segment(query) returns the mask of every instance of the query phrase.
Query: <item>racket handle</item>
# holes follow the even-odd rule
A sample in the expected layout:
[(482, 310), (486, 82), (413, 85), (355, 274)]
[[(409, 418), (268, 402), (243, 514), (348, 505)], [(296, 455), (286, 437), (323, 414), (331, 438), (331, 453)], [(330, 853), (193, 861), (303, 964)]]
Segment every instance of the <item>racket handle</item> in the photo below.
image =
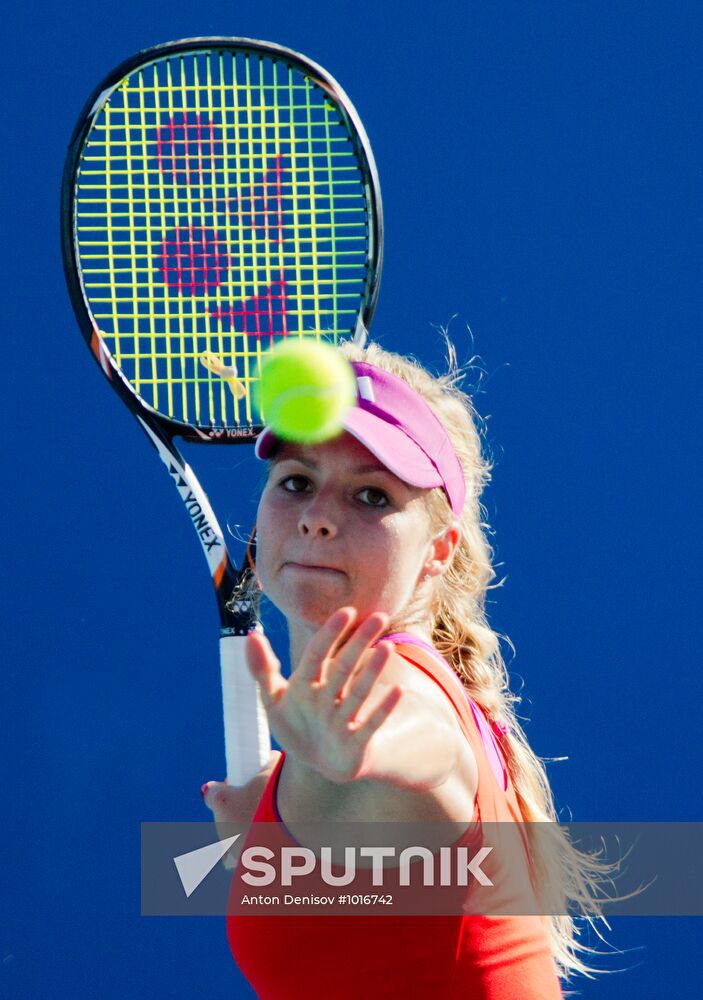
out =
[(258, 685), (251, 675), (247, 666), (244, 652), (245, 636), (225, 635), (220, 637), (220, 655), (223, 702), (227, 783), (236, 787), (244, 785), (259, 772), (269, 761), (271, 746), (266, 713), (261, 698)]

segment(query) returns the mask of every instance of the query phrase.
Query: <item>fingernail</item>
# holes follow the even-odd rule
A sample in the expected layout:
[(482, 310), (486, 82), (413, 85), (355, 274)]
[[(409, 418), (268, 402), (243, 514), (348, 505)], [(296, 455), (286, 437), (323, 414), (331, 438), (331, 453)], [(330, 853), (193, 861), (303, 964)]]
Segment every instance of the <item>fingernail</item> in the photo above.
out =
[(207, 782), (202, 785), (200, 790), (203, 797), (206, 795), (208, 787), (209, 782)]

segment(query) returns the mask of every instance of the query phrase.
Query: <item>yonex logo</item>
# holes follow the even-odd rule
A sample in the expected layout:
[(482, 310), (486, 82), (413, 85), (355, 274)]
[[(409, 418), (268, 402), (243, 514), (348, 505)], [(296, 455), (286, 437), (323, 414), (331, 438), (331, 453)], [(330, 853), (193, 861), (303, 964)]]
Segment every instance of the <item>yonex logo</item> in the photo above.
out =
[(200, 504), (191, 490), (184, 499), (185, 505), (190, 515), (194, 525), (204, 545), (208, 552), (214, 547), (221, 544), (215, 533), (209, 524)]

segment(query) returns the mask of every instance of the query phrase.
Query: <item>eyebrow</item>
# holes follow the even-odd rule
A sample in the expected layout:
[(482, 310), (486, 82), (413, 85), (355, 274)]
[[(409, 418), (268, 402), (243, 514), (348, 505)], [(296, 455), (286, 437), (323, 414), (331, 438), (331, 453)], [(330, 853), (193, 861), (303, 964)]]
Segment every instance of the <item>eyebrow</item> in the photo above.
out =
[[(289, 460), (297, 461), (310, 468), (316, 470), (319, 468), (319, 464), (312, 459), (305, 457), (301, 454), (297, 453), (293, 453), (281, 454), (280, 452), (271, 459), (273, 463)], [(366, 474), (374, 472), (379, 472), (394, 475), (385, 466), (379, 463), (356, 466), (349, 470), (354, 474)]]

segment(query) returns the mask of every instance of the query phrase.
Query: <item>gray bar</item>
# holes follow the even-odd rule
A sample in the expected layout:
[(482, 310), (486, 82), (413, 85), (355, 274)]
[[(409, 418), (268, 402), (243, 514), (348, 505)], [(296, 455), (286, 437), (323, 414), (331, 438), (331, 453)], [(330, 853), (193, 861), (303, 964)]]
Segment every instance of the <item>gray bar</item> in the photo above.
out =
[[(219, 825), (219, 836), (213, 823), (142, 823), (141, 828), (141, 915), (224, 915), (228, 913), (268, 915), (495, 915), (556, 914), (568, 911), (563, 898), (532, 881), (526, 853), (536, 847), (555, 859), (564, 848), (564, 834), (576, 848), (594, 855), (609, 869), (600, 880), (600, 911), (606, 916), (703, 916), (703, 868), (698, 851), (703, 840), (703, 823), (628, 823), (513, 824), (399, 824), (395, 823), (299, 824), (291, 831), (276, 823)], [(584, 912), (572, 905), (568, 910), (573, 916)]]

